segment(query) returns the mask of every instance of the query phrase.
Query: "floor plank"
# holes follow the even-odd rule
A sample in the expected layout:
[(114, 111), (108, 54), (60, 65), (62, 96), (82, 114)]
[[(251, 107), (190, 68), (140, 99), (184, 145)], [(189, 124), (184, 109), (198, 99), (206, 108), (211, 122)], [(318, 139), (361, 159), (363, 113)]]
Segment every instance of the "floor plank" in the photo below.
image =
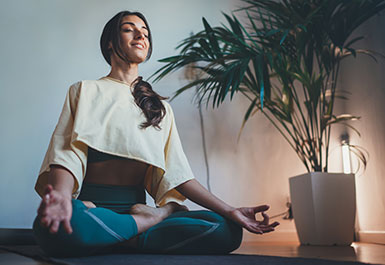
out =
[(239, 254), (250, 254), (289, 257), (294, 257), (315, 258), (335, 260), (346, 261), (357, 261), (366, 263), (383, 264), (385, 265), (385, 245), (356, 242), (353, 243), (349, 246), (302, 246), (297, 242), (243, 242), (240, 247), (240, 248), (233, 252)]

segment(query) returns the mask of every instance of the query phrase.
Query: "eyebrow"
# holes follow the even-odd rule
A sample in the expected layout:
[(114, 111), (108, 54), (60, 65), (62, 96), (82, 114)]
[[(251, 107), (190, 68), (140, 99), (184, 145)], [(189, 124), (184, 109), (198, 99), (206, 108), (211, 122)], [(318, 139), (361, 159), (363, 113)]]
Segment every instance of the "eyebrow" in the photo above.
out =
[[(125, 24), (129, 24), (130, 25), (137, 26), (132, 22), (125, 22), (120, 25), (123, 26)], [(148, 32), (148, 29), (144, 26), (142, 26), (142, 28), (147, 30)]]

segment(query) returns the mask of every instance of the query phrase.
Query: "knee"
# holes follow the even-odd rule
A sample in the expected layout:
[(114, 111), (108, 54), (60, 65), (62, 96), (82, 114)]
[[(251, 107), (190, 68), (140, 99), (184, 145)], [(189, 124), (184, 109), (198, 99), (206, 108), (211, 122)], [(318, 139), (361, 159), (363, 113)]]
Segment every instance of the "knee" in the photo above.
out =
[(223, 223), (221, 223), (221, 229), (223, 232), (223, 238), (222, 238), (224, 246), (223, 248), (225, 252), (229, 253), (239, 248), (241, 244), (243, 235), (243, 231), (242, 227), (233, 221), (225, 217)]
[(73, 232), (72, 234), (68, 234), (61, 223), (58, 230), (56, 233), (50, 233), (49, 228), (42, 225), (40, 216), (36, 216), (33, 222), (32, 228), (34, 237), (37, 243), (46, 254), (53, 257), (65, 257), (77, 255), (77, 246), (79, 242), (77, 242), (80, 238), (77, 232), (79, 231), (74, 225), (72, 221), (76, 216), (81, 208), (80, 201), (72, 200), (73, 211), (72, 212), (71, 224)]
[(205, 210), (202, 217), (206, 220), (217, 223), (218, 225), (217, 229), (213, 232), (212, 236), (219, 245), (218, 248), (224, 253), (229, 253), (239, 248), (241, 244), (243, 235), (243, 231), (242, 227), (230, 219), (211, 211), (207, 211)]
[(230, 237), (229, 238), (227, 248), (228, 253), (229, 253), (239, 248), (241, 244), (243, 236), (243, 228), (232, 220), (226, 219), (226, 221), (228, 228)]
[(49, 256), (55, 257), (59, 257), (60, 256), (61, 244), (61, 234), (59, 230), (56, 234), (51, 234), (49, 231), (49, 227), (46, 227), (41, 224), (41, 218), (38, 216), (36, 216), (33, 223), (33, 231), (34, 237), (37, 243), (44, 252)]

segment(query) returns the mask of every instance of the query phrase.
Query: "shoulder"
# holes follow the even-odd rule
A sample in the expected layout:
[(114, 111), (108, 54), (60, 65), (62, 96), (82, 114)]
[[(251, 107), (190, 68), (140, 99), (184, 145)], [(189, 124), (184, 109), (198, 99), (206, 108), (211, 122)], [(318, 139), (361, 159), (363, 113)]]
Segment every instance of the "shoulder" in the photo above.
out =
[(71, 84), (69, 88), (69, 90), (75, 90), (79, 89), (79, 88), (81, 85), (82, 81), (78, 81), (76, 82)]
[(80, 88), (81, 86), (81, 81), (77, 81), (77, 82), (71, 84), (68, 89), (67, 91), (67, 95), (72, 99), (74, 99), (78, 97)]
[(82, 87), (95, 86), (99, 86), (103, 84), (102, 80), (81, 80), (79, 81), (78, 81), (72, 84), (71, 87), (74, 87), (80, 89)]
[(161, 101), (165, 108), (165, 113), (163, 118), (161, 122), (161, 123), (165, 125), (166, 131), (169, 131), (172, 126), (172, 125), (174, 122), (174, 115), (172, 107), (170, 103), (165, 100), (161, 100)]
[(173, 118), (174, 116), (173, 110), (171, 104), (165, 100), (161, 100), (161, 101), (163, 104), (165, 108), (166, 112), (165, 117)]
[(92, 87), (98, 87), (103, 86), (103, 84), (102, 80), (79, 80), (79, 81), (72, 83), (68, 89), (70, 94), (74, 94), (77, 95), (79, 94), (81, 90), (86, 89)]
[(86, 86), (88, 86), (99, 85), (97, 86), (103, 85), (103, 80), (97, 79), (99, 80), (80, 80), (76, 82), (71, 84), (70, 87), (74, 87), (74, 89)]
[(161, 101), (164, 106), (166, 110), (166, 111), (171, 107), (169, 103), (165, 100), (162, 99)]
[(71, 100), (77, 102), (80, 96), (80, 95), (84, 93), (84, 91), (91, 91), (93, 90), (89, 88), (93, 87), (98, 86), (99, 80), (80, 80), (75, 82), (70, 85), (67, 91), (67, 93)]

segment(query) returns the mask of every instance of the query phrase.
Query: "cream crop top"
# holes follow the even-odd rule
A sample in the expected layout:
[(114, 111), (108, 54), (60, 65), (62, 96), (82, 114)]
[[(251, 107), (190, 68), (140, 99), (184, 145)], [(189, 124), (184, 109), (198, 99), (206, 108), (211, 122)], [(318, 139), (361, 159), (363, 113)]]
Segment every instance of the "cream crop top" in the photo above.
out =
[(48, 149), (43, 160), (35, 186), (36, 192), (42, 197), (44, 193), (44, 187), (47, 183), (51, 164), (61, 165), (70, 171), (76, 179), (72, 195), (74, 199), (78, 197), (86, 174), (88, 146), (102, 152), (125, 157), (142, 161), (150, 165), (146, 173), (144, 183), (147, 191), (155, 201), (156, 206), (161, 206), (170, 201), (183, 202), (186, 198), (174, 188), (195, 177), (184, 153), (177, 129), (173, 112), (170, 104), (164, 100), (160, 100), (165, 105), (166, 113), (159, 125), (161, 130), (150, 126), (145, 129), (140, 129), (139, 125), (147, 120), (141, 108), (135, 104), (132, 89), (128, 84), (115, 79), (104, 77), (98, 80), (84, 80), (71, 85), (67, 92), (63, 108), (49, 143)]

